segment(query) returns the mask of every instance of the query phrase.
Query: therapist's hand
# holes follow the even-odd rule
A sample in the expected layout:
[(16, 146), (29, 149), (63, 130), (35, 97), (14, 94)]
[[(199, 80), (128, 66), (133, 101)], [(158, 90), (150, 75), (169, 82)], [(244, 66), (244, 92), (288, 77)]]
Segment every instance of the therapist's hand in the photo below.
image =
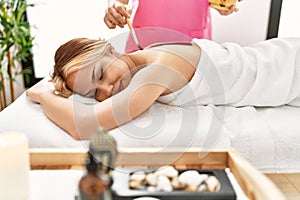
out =
[(237, 6), (235, 5), (231, 6), (228, 10), (221, 10), (217, 9), (219, 13), (219, 14), (224, 16), (229, 15), (233, 13), (238, 11), (239, 10)]
[(32, 87), (26, 91), (26, 94), (29, 99), (35, 103), (39, 103), (40, 105), (41, 101), (42, 95), (47, 94), (53, 94), (54, 96), (53, 91), (50, 87), (51, 86), (44, 84), (40, 84), (42, 85), (37, 85)]
[(104, 21), (108, 28), (112, 29), (116, 28), (116, 26), (123, 28), (126, 23), (126, 18), (129, 18), (131, 14), (132, 10), (126, 8), (126, 5), (120, 2), (116, 1), (115, 3), (107, 8), (104, 18)]

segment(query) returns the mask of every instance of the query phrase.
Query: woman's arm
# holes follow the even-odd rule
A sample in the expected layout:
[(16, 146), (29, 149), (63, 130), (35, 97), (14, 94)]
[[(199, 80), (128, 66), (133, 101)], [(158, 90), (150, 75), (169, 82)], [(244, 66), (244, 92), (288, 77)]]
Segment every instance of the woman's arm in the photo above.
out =
[(100, 125), (104, 128), (108, 130), (115, 128), (132, 120), (141, 114), (149, 108), (166, 90), (170, 84), (172, 75), (163, 74), (171, 70), (162, 70), (166, 67), (161, 67), (157, 65), (151, 65), (142, 69), (135, 74), (127, 88), (126, 88), (121, 92), (104, 101), (99, 104), (95, 105), (95, 112), (97, 116), (97, 120)]
[(37, 86), (32, 88), (27, 91), (27, 95), (32, 101), (40, 104), (48, 118), (61, 128), (70, 134), (75, 140), (89, 139), (95, 132), (98, 126), (110, 130), (130, 121), (138, 116), (148, 109), (161, 94), (165, 91), (167, 78), (163, 78), (163, 80), (159, 80), (157, 74), (159, 73), (154, 67), (154, 70), (142, 70), (136, 74), (126, 89), (110, 98), (94, 105), (87, 105), (55, 95), (47, 86), (43, 85)]
[(74, 117), (72, 101), (63, 97), (55, 95), (50, 89), (48, 85), (39, 85), (33, 87), (29, 89), (26, 93), (29, 99), (34, 102), (40, 104), (48, 118), (61, 128), (70, 134), (73, 138), (78, 140), (82, 138), (79, 137), (78, 131), (77, 133), (76, 128)]

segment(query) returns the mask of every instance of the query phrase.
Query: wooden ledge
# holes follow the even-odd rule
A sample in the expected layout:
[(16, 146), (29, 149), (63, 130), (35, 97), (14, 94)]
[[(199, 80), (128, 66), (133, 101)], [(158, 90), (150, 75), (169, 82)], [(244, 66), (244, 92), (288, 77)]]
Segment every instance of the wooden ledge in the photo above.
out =
[[(284, 200), (285, 198), (281, 192), (272, 181), (256, 169), (237, 152), (233, 149), (227, 150), (214, 150), (210, 152), (201, 152), (201, 155), (199, 149), (190, 149), (187, 151), (181, 151), (178, 149), (172, 149), (164, 150), (152, 148), (124, 148), (119, 150), (119, 153), (116, 162), (116, 167), (131, 168), (135, 168), (139, 167), (144, 169), (147, 168), (153, 169), (165, 165), (172, 165), (178, 168), (195, 168), (202, 169), (229, 168), (239, 183), (245, 193), (250, 200), (264, 200), (268, 199), (277, 200)], [(30, 149), (30, 160), (32, 169), (38, 169), (38, 166), (45, 165), (55, 170), (55, 166), (61, 166), (56, 169), (61, 169), (62, 166), (83, 166), (87, 157), (87, 151), (80, 149)]]

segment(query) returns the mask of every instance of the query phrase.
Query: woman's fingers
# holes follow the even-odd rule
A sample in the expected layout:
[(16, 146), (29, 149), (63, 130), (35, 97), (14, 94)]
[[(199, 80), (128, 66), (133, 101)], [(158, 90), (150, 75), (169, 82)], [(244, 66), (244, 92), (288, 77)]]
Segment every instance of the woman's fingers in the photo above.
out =
[(32, 87), (26, 91), (26, 94), (30, 100), (36, 103), (40, 103), (40, 97), (42, 93), (51, 92), (52, 92), (51, 88), (47, 85), (41, 84), (42, 85), (37, 85)]

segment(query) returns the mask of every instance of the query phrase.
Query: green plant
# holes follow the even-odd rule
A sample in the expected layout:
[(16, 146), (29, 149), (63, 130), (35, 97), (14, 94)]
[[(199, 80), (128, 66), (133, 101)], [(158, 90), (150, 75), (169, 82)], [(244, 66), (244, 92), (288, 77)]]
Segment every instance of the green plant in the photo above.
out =
[(15, 77), (18, 75), (23, 74), (27, 75), (31, 72), (30, 68), (23, 69), (16, 67), (16, 62), (25, 61), (27, 57), (31, 54), (31, 50), (33, 43), (34, 38), (31, 34), (30, 29), (30, 25), (26, 19), (26, 9), (35, 5), (31, 4), (27, 4), (26, 0), (1, 0), (0, 5), (0, 71), (0, 89), (2, 100), (2, 105), (6, 106), (5, 83), (5, 78), (4, 73), (6, 73), (9, 80), (10, 89), (11, 97), (11, 101), (14, 101), (14, 87)]

